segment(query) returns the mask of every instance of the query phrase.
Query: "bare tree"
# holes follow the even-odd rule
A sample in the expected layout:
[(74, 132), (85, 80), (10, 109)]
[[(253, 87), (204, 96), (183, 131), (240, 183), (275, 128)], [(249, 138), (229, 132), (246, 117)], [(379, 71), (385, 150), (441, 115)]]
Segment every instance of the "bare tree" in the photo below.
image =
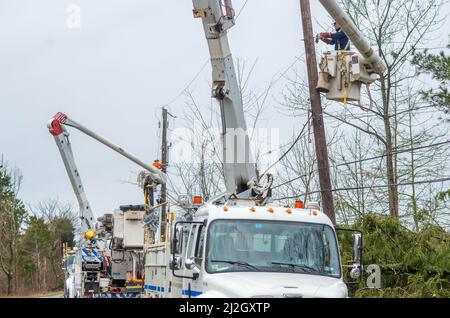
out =
[(62, 244), (66, 243), (73, 246), (74, 243), (75, 229), (79, 222), (71, 204), (64, 204), (56, 199), (48, 199), (28, 208), (34, 218), (30, 224), (30, 226), (41, 223), (47, 235), (42, 235), (42, 232), (34, 231), (31, 236), (36, 235), (35, 239), (40, 238), (41, 240), (40, 245), (36, 244), (35, 253), (33, 256), (37, 263), (42, 264), (38, 269), (37, 277), (42, 283), (42, 288), (47, 291), (49, 287), (55, 288), (62, 282), (64, 275), (61, 270), (62, 258)]
[(9, 169), (3, 158), (0, 161), (0, 268), (6, 277), (7, 281), (7, 295), (13, 293), (13, 283), (17, 286), (18, 263), (19, 245), (22, 227), (26, 218), (27, 212), (22, 202), (18, 197), (21, 186), (23, 181), (23, 177), (19, 169)]
[[(191, 158), (182, 158), (181, 162), (170, 164), (169, 175), (169, 184), (172, 192), (176, 194), (187, 193), (193, 195), (200, 195), (207, 200), (225, 191), (224, 176), (224, 168), (222, 154), (222, 126), (220, 110), (214, 98), (206, 105), (201, 105), (197, 100), (192, 91), (186, 91), (186, 110), (183, 117), (183, 127), (188, 135), (183, 137), (190, 139), (183, 140), (185, 145), (189, 145), (190, 150), (185, 152), (191, 154)], [(248, 126), (250, 143), (258, 143), (257, 137), (254, 133), (258, 123), (262, 121), (268, 98), (269, 89), (259, 93), (250, 87), (251, 77), (255, 67), (256, 61), (249, 66), (246, 62), (238, 59), (236, 64), (239, 88), (241, 95)], [(254, 147), (257, 151), (254, 159), (257, 167), (261, 168), (264, 153), (260, 151), (264, 147)]]
[(417, 0), (401, 0), (397, 1), (385, 0), (340, 0), (347, 12), (355, 23), (376, 47), (379, 54), (387, 66), (386, 74), (382, 75), (373, 99), (374, 108), (369, 110), (377, 120), (375, 124), (361, 121), (355, 113), (351, 113), (351, 119), (344, 118), (340, 115), (330, 115), (335, 118), (379, 140), (385, 146), (386, 160), (386, 173), (388, 184), (390, 214), (395, 217), (399, 217), (398, 190), (394, 159), (394, 140), (392, 124), (392, 118), (398, 110), (395, 106), (394, 96), (395, 92), (409, 76), (403, 71), (408, 61), (418, 46), (425, 43), (427, 35), (435, 30), (442, 20), (439, 19), (440, 11), (443, 2), (439, 0), (432, 0), (425, 2)]

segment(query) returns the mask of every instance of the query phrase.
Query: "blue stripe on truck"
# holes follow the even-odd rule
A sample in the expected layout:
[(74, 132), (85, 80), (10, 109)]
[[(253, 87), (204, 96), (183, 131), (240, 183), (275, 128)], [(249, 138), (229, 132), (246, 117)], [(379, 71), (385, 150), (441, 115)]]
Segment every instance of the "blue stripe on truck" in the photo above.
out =
[[(149, 290), (155, 292), (164, 292), (166, 288), (162, 287), (153, 285), (146, 285), (145, 284), (144, 289)], [(191, 290), (190, 292), (190, 296), (195, 297), (199, 296), (203, 294), (203, 292)], [(182, 290), (182, 295), (187, 296), (189, 296), (189, 290)], [(169, 289), (169, 293), (173, 292), (172, 291), (170, 287)]]

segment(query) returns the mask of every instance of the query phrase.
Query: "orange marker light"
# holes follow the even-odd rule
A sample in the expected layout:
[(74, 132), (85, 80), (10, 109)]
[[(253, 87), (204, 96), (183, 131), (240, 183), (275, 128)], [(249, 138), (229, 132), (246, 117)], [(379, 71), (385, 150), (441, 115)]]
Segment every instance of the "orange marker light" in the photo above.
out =
[(295, 204), (295, 208), (298, 209), (303, 209), (304, 207), (304, 203), (301, 201), (296, 201)]
[(158, 161), (160, 160), (155, 160), (152, 165), (158, 169), (162, 169), (165, 168), (165, 164), (162, 163)]
[(227, 206), (226, 206), (222, 209), (226, 212), (229, 210)]
[(318, 214), (319, 213), (315, 210), (312, 211), (314, 212), (312, 212), (314, 216), (317, 216)]
[(199, 205), (203, 204), (203, 200), (201, 196), (195, 196), (193, 199), (193, 203), (197, 205)]
[(285, 211), (289, 214), (293, 213), (291, 212), (293, 211), (289, 208)]
[(256, 208), (255, 207), (251, 207), (250, 210), (252, 212), (256, 212)]
[(274, 209), (273, 208), (269, 208), (268, 210), (269, 211), (267, 212), (274, 213)]

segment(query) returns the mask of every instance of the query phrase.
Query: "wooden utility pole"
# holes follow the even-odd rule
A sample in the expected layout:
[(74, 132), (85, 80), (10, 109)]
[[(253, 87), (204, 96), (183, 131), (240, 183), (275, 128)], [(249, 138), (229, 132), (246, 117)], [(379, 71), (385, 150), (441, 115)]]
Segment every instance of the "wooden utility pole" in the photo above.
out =
[(320, 95), (316, 88), (318, 77), (316, 56), (310, 6), (310, 0), (300, 0), (301, 12), (303, 27), (307, 67), (309, 82), (309, 87), (311, 107), (316, 153), (318, 165), (319, 179), (321, 189), (323, 210), (325, 214), (329, 217), (334, 224), (336, 224), (336, 219), (332, 192), (329, 163), (324, 123), (323, 118), (323, 113)]
[[(168, 120), (168, 113), (167, 109), (163, 107), (162, 110), (162, 141), (161, 156), (162, 170), (165, 174), (167, 172), (168, 158), (168, 146), (167, 142)], [(167, 218), (167, 204), (165, 204), (167, 201), (167, 185), (162, 183), (161, 189), (161, 193), (160, 204), (163, 204), (161, 207), (161, 216), (162, 224), (165, 225)], [(165, 239), (165, 234), (166, 226), (161, 226), (161, 237)]]

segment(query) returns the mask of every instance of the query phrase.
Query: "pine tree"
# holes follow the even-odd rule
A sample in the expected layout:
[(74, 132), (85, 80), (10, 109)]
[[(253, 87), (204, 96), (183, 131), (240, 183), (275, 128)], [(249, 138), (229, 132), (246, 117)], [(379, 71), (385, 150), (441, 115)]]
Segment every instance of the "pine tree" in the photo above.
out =
[[(448, 88), (450, 77), (450, 56), (446, 56), (444, 52), (441, 52), (437, 55), (428, 53), (427, 49), (423, 52), (415, 53), (412, 61), (413, 65), (417, 66), (418, 73), (431, 73), (434, 79), (440, 82), (439, 87), (435, 89), (431, 89), (426, 91), (422, 91), (423, 97), (433, 105), (441, 109), (446, 113), (450, 113), (450, 94)], [(450, 48), (449, 44), (448, 48)]]

